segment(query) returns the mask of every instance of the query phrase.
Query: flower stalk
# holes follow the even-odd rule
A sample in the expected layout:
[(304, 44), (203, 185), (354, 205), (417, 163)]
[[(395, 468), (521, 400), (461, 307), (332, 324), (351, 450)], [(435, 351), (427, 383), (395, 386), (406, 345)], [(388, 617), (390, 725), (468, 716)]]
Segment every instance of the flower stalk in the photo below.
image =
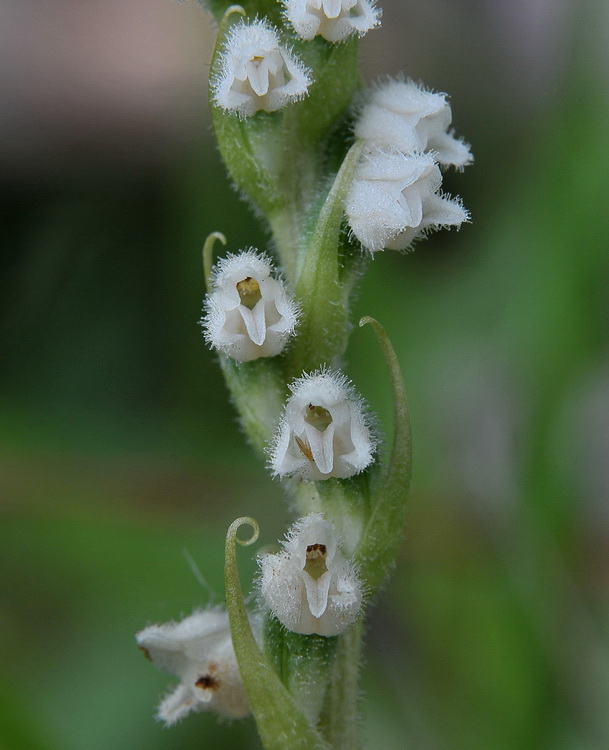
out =
[[(461, 169), (472, 161), (469, 146), (451, 131), (452, 113), (447, 98), (404, 79), (386, 81), (365, 90), (357, 66), (359, 37), (380, 24), (380, 9), (370, 0), (247, 0), (239, 7), (222, 0), (207, 0), (219, 26), (210, 72), (210, 105), (216, 138), (230, 178), (255, 208), (272, 236), (266, 251), (232, 248), (220, 231), (210, 234), (203, 248), (206, 292), (202, 322), (205, 341), (216, 353), (245, 436), (286, 493), (294, 521), (278, 551), (260, 554), (255, 607), (245, 605), (237, 564), (236, 546), (255, 544), (260, 532), (253, 518), (238, 518), (227, 530), (225, 549), (226, 614), (196, 613), (180, 623), (146, 628), (137, 639), (160, 667), (179, 676), (181, 683), (159, 708), (160, 717), (171, 724), (194, 709), (215, 708), (228, 717), (252, 712), (265, 750), (354, 750), (358, 745), (362, 634), (367, 608), (394, 566), (402, 543), (411, 472), (411, 428), (406, 393), (396, 353), (381, 323), (367, 316), (359, 324), (372, 326), (388, 371), (394, 407), (394, 427), (390, 447), (381, 449), (377, 421), (343, 370), (343, 359), (353, 326), (349, 312), (355, 288), (373, 254), (388, 249), (405, 250), (432, 229), (459, 226), (470, 219), (460, 200), (442, 193), (442, 169)], [(243, 524), (254, 530), (245, 541), (236, 535)], [(210, 635), (212, 622), (222, 622), (221, 636)], [(218, 241), (229, 249), (214, 261)], [(215, 677), (221, 663), (227, 678)]]

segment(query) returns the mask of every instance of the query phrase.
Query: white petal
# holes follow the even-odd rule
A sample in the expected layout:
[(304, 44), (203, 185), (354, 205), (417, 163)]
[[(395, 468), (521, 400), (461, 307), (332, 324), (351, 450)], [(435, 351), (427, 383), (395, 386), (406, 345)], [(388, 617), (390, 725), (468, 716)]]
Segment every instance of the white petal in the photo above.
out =
[(183, 718), (195, 708), (195, 701), (190, 688), (180, 683), (175, 690), (164, 698), (157, 710), (157, 717), (164, 722), (167, 726), (171, 726)]

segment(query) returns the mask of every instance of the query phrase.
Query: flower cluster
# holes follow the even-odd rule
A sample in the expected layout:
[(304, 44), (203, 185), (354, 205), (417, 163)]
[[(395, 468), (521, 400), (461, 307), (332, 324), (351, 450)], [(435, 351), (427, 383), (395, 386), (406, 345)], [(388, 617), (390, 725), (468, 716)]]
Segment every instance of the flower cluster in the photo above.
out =
[(244, 117), (251, 116), (260, 110), (273, 112), (304, 97), (310, 83), (309, 71), (280, 41), (277, 31), (263, 20), (250, 23), (240, 22), (231, 29), (221, 56), (221, 71), (212, 82), (214, 104), (223, 109), (235, 112)]
[[(265, 747), (330, 747), (343, 740), (350, 747), (358, 745), (350, 728), (343, 739), (341, 730), (354, 718), (358, 690), (355, 678), (360, 654), (359, 626), (367, 599), (375, 595), (390, 572), (403, 540), (403, 521), (411, 476), (411, 437), (407, 402), (397, 357), (382, 324), (366, 315), (360, 322), (373, 328), (388, 370), (395, 417), (391, 448), (378, 459), (375, 424), (363, 399), (339, 367), (348, 344), (350, 302), (365, 260), (359, 250), (403, 249), (435, 227), (459, 227), (470, 218), (461, 201), (442, 193), (442, 169), (461, 169), (473, 160), (468, 145), (451, 130), (452, 115), (447, 97), (404, 80), (387, 80), (362, 97), (356, 58), (357, 38), (380, 23), (375, 0), (250, 0), (241, 7), (222, 0), (207, 3), (220, 28), (210, 70), (210, 100), (219, 149), (232, 181), (265, 221), (273, 258), (252, 248), (227, 255), (212, 267), (214, 240), (225, 236), (214, 231), (202, 248), (207, 291), (202, 322), (206, 343), (219, 354), (225, 380), (245, 435), (275, 478), (281, 479), (296, 518), (278, 552), (261, 552), (256, 587), (258, 612), (248, 615), (237, 563), (236, 546), (254, 544), (260, 531), (255, 517), (241, 516), (228, 527), (224, 558), (227, 612), (220, 608), (200, 610), (181, 621), (147, 627), (136, 636), (138, 645), (157, 667), (177, 677), (180, 683), (159, 704), (157, 716), (169, 726), (190, 713), (211, 709), (230, 719), (253, 713)], [(248, 539), (236, 534), (245, 524), (254, 530)], [(351, 231), (344, 232), (345, 215)]]
[(136, 635), (137, 644), (147, 657), (161, 670), (179, 677), (181, 681), (174, 691), (166, 696), (158, 707), (157, 716), (169, 726), (175, 723), (193, 711), (213, 710), (228, 718), (240, 718), (248, 715), (251, 711), (241, 678), (232, 643), (227, 614), (222, 608), (197, 611), (180, 622), (149, 626)]
[(325, 636), (337, 636), (354, 622), (360, 611), (363, 597), (362, 586), (355, 568), (338, 550), (338, 543), (334, 527), (319, 514), (310, 514), (296, 523), (289, 532), (282, 551), (276, 554), (266, 554), (261, 557), (260, 591), (263, 600), (278, 620), (291, 631), (304, 634), (316, 633)]
[(352, 386), (343, 374), (327, 370), (321, 370), (303, 376), (290, 385), (291, 395), (287, 402), (270, 454), (270, 462), (273, 472), (280, 476), (295, 474), (310, 480), (323, 480), (331, 477), (348, 478), (362, 471), (373, 461), (374, 443), (368, 424), (362, 400), (356, 395)]
[(414, 239), (432, 229), (459, 226), (470, 218), (459, 199), (454, 199), (441, 193), (442, 176), (439, 166), (454, 166), (460, 169), (472, 161), (469, 146), (455, 136), (449, 128), (453, 117), (445, 95), (424, 90), (413, 83), (397, 80), (377, 87), (362, 110), (355, 126), (355, 133), (366, 145), (360, 166), (345, 201), (345, 209), (352, 232), (366, 249), (373, 252), (386, 248), (402, 250), (407, 248)]
[(370, 0), (284, 0), (286, 17), (301, 38), (310, 40), (319, 35), (331, 42), (339, 42), (344, 40), (352, 34), (362, 35), (380, 23), (380, 13)]
[(202, 320), (206, 340), (214, 348), (240, 362), (250, 361), (258, 358), (275, 356), (281, 352), (294, 332), (298, 318), (298, 306), (287, 294), (282, 280), (274, 276), (271, 262), (266, 255), (257, 253), (253, 248), (221, 260), (214, 269), (213, 280), (213, 291), (206, 300), (206, 315)]

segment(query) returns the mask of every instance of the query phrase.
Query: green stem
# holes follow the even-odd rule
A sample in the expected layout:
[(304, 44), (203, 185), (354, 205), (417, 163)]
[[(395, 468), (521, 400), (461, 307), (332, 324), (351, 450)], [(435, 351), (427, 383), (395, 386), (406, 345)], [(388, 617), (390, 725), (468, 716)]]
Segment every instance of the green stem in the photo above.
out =
[(320, 719), (319, 728), (332, 750), (356, 750), (357, 746), (358, 725), (359, 679), (362, 637), (362, 624), (360, 620), (343, 635), (339, 637), (339, 641), (325, 706)]

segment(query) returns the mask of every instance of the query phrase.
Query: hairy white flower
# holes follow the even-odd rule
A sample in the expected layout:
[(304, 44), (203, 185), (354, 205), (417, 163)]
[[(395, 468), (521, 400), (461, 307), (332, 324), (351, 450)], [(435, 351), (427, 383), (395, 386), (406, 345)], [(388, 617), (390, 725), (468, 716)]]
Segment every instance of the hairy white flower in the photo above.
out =
[(328, 370), (322, 370), (303, 376), (290, 385), (291, 395), (286, 404), (270, 453), (270, 463), (275, 475), (297, 474), (309, 480), (323, 480), (331, 477), (346, 478), (359, 473), (371, 463), (375, 446), (365, 416), (362, 402), (345, 376)]
[(212, 82), (214, 103), (221, 108), (238, 113), (243, 116), (250, 116), (261, 110), (272, 112), (304, 97), (310, 83), (309, 71), (280, 41), (277, 31), (261, 19), (252, 23), (240, 22), (231, 29), (221, 56), (220, 72)]
[(284, 0), (285, 14), (299, 36), (309, 41), (319, 34), (331, 42), (340, 42), (355, 33), (361, 36), (380, 23), (380, 12), (370, 0)]
[(298, 306), (287, 294), (282, 280), (272, 276), (273, 268), (270, 260), (265, 254), (259, 254), (252, 248), (235, 255), (230, 255), (219, 261), (214, 270), (212, 294), (206, 298), (207, 315), (202, 320), (206, 341), (215, 348), (240, 362), (278, 355), (283, 349), (294, 332), (298, 317)]
[(260, 561), (261, 572), (260, 585), (263, 600), (284, 626), (294, 632), (306, 634), (315, 633), (325, 636), (337, 636), (354, 622), (361, 608), (362, 600), (362, 585), (355, 568), (339, 551), (334, 526), (319, 514), (310, 514), (296, 523), (289, 532), (282, 551), (276, 554), (265, 554)]
[(238, 667), (232, 643), (227, 612), (220, 608), (215, 608), (195, 612), (180, 622), (149, 626), (136, 635), (137, 645), (153, 663), (164, 672), (177, 676), (181, 680), (178, 686), (162, 700), (157, 711), (157, 717), (169, 726), (177, 722), (192, 711), (214, 710), (227, 718), (241, 718), (250, 714), (250, 707)]
[(389, 153), (371, 149), (365, 156), (345, 201), (345, 211), (352, 231), (365, 248), (372, 252), (387, 248), (406, 249), (416, 237), (432, 229), (454, 226), (460, 227), (461, 223), (469, 219), (469, 215), (459, 201), (438, 193), (443, 178), (432, 154), (393, 152)]
[(356, 136), (384, 149), (399, 150), (405, 153), (431, 151), (436, 161), (444, 166), (452, 165), (460, 169), (473, 161), (469, 145), (457, 138), (449, 129), (452, 119), (451, 109), (444, 94), (427, 91), (411, 81), (392, 80), (378, 86), (363, 109), (355, 127)]

